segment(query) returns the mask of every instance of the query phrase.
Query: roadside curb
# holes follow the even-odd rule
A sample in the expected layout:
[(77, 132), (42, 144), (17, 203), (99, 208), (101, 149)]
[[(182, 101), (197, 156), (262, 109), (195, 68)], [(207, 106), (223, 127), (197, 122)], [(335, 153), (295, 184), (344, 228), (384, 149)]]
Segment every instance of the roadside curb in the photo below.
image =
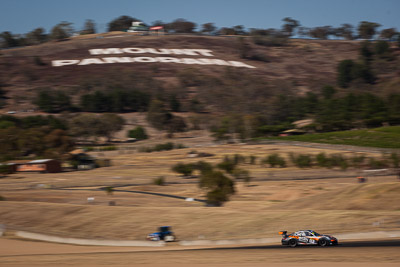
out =
[(161, 247), (165, 245), (165, 243), (161, 241), (162, 242), (144, 241), (134, 241), (112, 240), (100, 240), (86, 239), (70, 238), (66, 238), (54, 236), (50, 236), (42, 234), (33, 233), (22, 231), (16, 231), (15, 235), (22, 238), (38, 240), (52, 242), (68, 244), (83, 245), (106, 246), (120, 246), (127, 247), (125, 246), (136, 247)]
[(389, 231), (391, 232), (383, 231), (377, 231), (373, 232), (369, 232), (353, 233), (347, 233), (334, 235), (340, 240), (356, 240), (361, 239), (359, 240), (373, 239), (392, 238), (396, 238), (400, 237), (400, 231)]

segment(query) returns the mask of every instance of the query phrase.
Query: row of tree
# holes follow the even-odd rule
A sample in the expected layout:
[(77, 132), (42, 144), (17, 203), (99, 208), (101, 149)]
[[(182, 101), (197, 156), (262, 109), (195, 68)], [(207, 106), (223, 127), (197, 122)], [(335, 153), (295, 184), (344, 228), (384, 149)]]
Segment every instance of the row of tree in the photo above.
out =
[(67, 133), (67, 127), (66, 123), (52, 116), (45, 117), (39, 116), (33, 116), (21, 118), (17, 118), (12, 116), (0, 116), (0, 161), (3, 161), (26, 156), (31, 155), (38, 157), (60, 158), (65, 153), (73, 148), (73, 141)]
[[(151, 26), (163, 26), (166, 32), (171, 33), (198, 33), (212, 35), (230, 35), (271, 36), (280, 36), (289, 37), (296, 36), (300, 37), (322, 39), (337, 38), (349, 40), (360, 39), (370, 39), (377, 38), (381, 39), (392, 40), (396, 38), (400, 41), (400, 35), (395, 28), (389, 28), (378, 31), (381, 26), (379, 23), (363, 21), (356, 27), (350, 24), (343, 24), (339, 27), (325, 26), (313, 27), (313, 28), (301, 26), (300, 22), (287, 16), (282, 20), (284, 25), (279, 29), (270, 28), (266, 29), (259, 29), (253, 28), (247, 29), (242, 25), (237, 25), (233, 27), (226, 27), (218, 28), (211, 22), (202, 24), (196, 32), (198, 26), (196, 23), (182, 19), (177, 19), (171, 22), (167, 23), (158, 20), (152, 23)], [(15, 35), (8, 31), (2, 32), (0, 36), (1, 47), (6, 48), (19, 46), (34, 45), (53, 40), (62, 40), (70, 37), (76, 33), (70, 22), (63, 21), (52, 28), (47, 35), (43, 28), (37, 28), (28, 33), (21, 35)], [(111, 21), (108, 25), (108, 31), (125, 31), (131, 26), (133, 21), (140, 21), (139, 19), (128, 16), (121, 16)], [(76, 34), (92, 34), (97, 32), (94, 20), (86, 20), (82, 29)]]
[(51, 116), (30, 116), (19, 118), (12, 116), (0, 116), (0, 162), (11, 159), (29, 156), (38, 157), (46, 157), (60, 159), (69, 151), (74, 148), (75, 141), (84, 141), (95, 140), (99, 138), (104, 138), (110, 140), (115, 132), (121, 130), (125, 122), (123, 118), (115, 114), (106, 114), (101, 115), (89, 114), (83, 114), (58, 118)]

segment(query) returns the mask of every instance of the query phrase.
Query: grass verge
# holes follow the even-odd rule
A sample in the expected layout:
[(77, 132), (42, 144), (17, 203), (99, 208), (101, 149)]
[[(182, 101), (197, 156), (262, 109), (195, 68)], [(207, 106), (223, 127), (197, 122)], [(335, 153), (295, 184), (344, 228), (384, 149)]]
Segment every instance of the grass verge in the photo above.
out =
[(400, 126), (389, 126), (385, 127), (370, 129), (343, 131), (324, 133), (308, 134), (296, 136), (272, 137), (266, 139), (283, 140), (295, 141), (310, 142), (320, 143), (337, 144), (345, 145), (362, 146), (372, 147), (387, 148), (400, 148)]

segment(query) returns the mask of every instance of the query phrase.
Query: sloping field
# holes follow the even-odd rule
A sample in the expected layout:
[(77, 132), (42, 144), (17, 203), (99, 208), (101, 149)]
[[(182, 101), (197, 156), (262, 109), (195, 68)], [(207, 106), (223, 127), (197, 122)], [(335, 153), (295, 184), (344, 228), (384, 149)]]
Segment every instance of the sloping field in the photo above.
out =
[[(129, 190), (137, 187), (126, 188), (126, 192), (116, 192), (110, 197), (103, 192), (83, 191), (68, 191), (42, 190), (36, 197), (28, 192), (23, 196), (23, 192), (9, 193), (10, 201), (0, 201), (0, 221), (14, 229), (23, 230), (59, 236), (96, 239), (144, 240), (146, 234), (152, 232), (160, 225), (172, 225), (180, 240), (189, 240), (208, 239), (212, 240), (249, 238), (276, 237), (277, 232), (283, 229), (292, 230), (302, 228), (306, 229), (310, 228), (327, 233), (339, 233), (354, 232), (355, 227), (358, 232), (396, 229), (400, 229), (399, 185), (393, 182), (362, 185), (345, 183), (333, 180), (320, 182), (312, 181), (295, 181), (282, 183), (276, 182), (256, 182), (253, 187), (239, 186), (237, 195), (223, 207), (217, 208), (204, 207), (202, 203), (151, 195), (129, 194)], [(195, 185), (182, 185), (174, 189), (174, 184), (158, 190), (182, 195), (204, 197)], [(157, 192), (157, 186), (140, 188), (149, 192)], [(94, 203), (84, 203), (88, 196), (96, 197)], [(108, 206), (109, 199), (115, 201), (118, 206)], [(59, 195), (57, 202), (54, 195)]]
[(400, 211), (400, 183), (384, 183), (382, 184), (362, 184), (350, 186), (348, 188), (340, 189), (317, 195), (291, 201), (275, 206), (274, 209), (293, 209), (316, 210), (395, 210)]
[[(358, 42), (339, 41), (291, 40), (288, 46), (280, 47), (267, 47), (254, 44), (250, 38), (245, 39), (252, 54), (256, 54), (265, 59), (264, 61), (240, 58), (239, 41), (234, 37), (218, 37), (182, 35), (176, 36), (135, 36), (125, 33), (120, 33), (112, 36), (95, 35), (90, 39), (73, 39), (61, 42), (51, 42), (36, 46), (5, 50), (1, 50), (0, 61), (0, 79), (5, 86), (9, 98), (8, 102), (14, 110), (28, 98), (34, 97), (38, 89), (47, 87), (62, 90), (71, 95), (78, 96), (89, 91), (88, 82), (95, 81), (104, 83), (113, 78), (120, 83), (124, 84), (124, 78), (135, 74), (142, 74), (146, 77), (152, 77), (161, 82), (164, 88), (175, 88), (179, 83), (179, 77), (184, 71), (192, 75), (208, 75), (222, 78), (228, 67), (222, 65), (182, 64), (153, 62), (149, 63), (143, 62), (107, 64), (69, 65), (58, 67), (52, 66), (52, 60), (81, 60), (87, 58), (118, 57), (172, 57), (180, 59), (185, 58), (195, 59), (199, 58), (218, 59), (225, 61), (237, 61), (255, 67), (250, 69), (245, 67), (234, 68), (242, 75), (250, 75), (253, 79), (266, 82), (274, 81), (280, 87), (279, 83), (285, 83), (289, 82), (296, 85), (300, 93), (310, 90), (319, 90), (322, 84), (334, 84), (337, 63), (341, 60), (357, 57)], [(173, 54), (167, 55), (147, 53), (141, 54), (121, 54), (91, 55), (89, 49), (105, 49), (108, 48), (138, 48), (165, 49), (207, 49), (212, 56), (197, 55), (197, 56)], [(20, 98), (22, 91), (25, 98)]]
[(373, 129), (355, 130), (347, 131), (343, 131), (324, 133), (310, 134), (298, 136), (279, 137), (275, 138), (281, 140), (286, 140), (308, 142), (326, 143), (331, 144), (337, 144), (350, 145), (372, 147), (391, 148), (400, 149), (400, 126), (388, 126), (386, 127), (381, 127)]

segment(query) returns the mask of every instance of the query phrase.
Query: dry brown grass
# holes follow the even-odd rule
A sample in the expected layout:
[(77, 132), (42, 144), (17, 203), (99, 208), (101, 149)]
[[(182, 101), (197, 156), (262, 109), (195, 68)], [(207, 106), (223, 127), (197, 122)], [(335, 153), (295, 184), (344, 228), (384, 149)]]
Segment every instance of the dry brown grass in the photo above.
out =
[[(358, 184), (355, 178), (359, 173), (356, 169), (345, 172), (337, 170), (315, 169), (302, 170), (291, 166), (284, 169), (248, 164), (240, 166), (250, 170), (254, 179), (249, 187), (241, 182), (237, 183), (237, 193), (224, 207), (216, 208), (205, 207), (201, 202), (189, 202), (179, 199), (159, 196), (117, 191), (110, 195), (103, 191), (91, 191), (105, 185), (113, 186), (119, 190), (152, 192), (193, 198), (204, 199), (204, 192), (197, 187), (197, 179), (185, 179), (171, 172), (170, 167), (179, 162), (187, 163), (203, 160), (213, 163), (220, 161), (225, 155), (241, 154), (262, 156), (276, 152), (284, 154), (289, 152), (320, 153), (321, 149), (272, 145), (208, 145), (210, 140), (204, 137), (202, 141), (196, 140), (185, 140), (190, 148), (162, 152), (121, 154), (114, 151), (109, 154), (116, 166), (89, 171), (52, 174), (14, 174), (6, 178), (0, 179), (0, 194), (8, 200), (0, 202), (0, 222), (18, 229), (55, 235), (85, 238), (126, 239), (141, 239), (161, 225), (172, 225), (180, 239), (190, 240), (202, 238), (215, 239), (255, 238), (259, 237), (274, 236), (281, 230), (295, 230), (301, 228), (312, 228), (321, 232), (336, 233), (359, 231), (370, 231), (400, 229), (399, 186), (394, 176), (380, 177), (370, 177), (367, 184)], [(195, 143), (199, 152), (213, 153), (214, 156), (207, 158), (188, 158), (187, 153), (193, 149)], [(164, 186), (151, 185), (152, 179), (165, 175), (168, 185)], [(325, 175), (344, 178), (292, 180), (294, 178), (317, 178)], [(91, 203), (86, 202), (88, 197), (94, 197), (95, 201)], [(117, 206), (108, 206), (109, 201), (114, 201)], [(117, 187), (125, 184), (138, 184), (124, 187)], [(60, 187), (71, 188), (66, 190), (55, 190)], [(325, 150), (326, 154), (337, 152)]]

